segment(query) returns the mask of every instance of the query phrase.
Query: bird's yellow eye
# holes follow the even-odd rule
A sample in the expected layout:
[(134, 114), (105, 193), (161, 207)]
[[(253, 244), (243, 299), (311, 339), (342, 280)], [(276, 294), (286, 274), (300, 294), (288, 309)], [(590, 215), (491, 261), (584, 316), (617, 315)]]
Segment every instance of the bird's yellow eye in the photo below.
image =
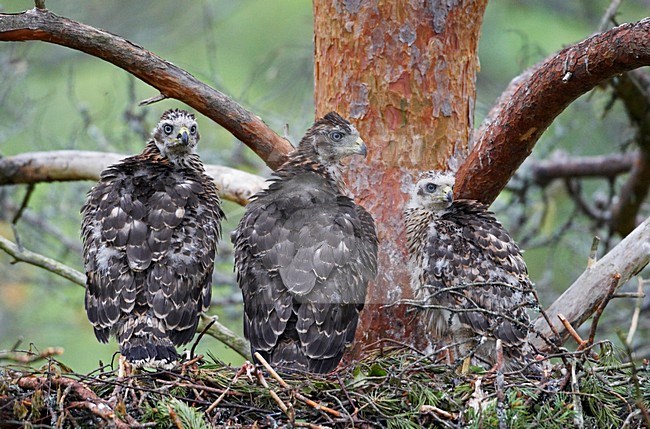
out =
[(426, 186), (426, 191), (430, 193), (432, 193), (436, 191), (437, 187), (438, 186), (433, 183), (427, 183)]
[(342, 133), (338, 131), (334, 131), (330, 133), (330, 137), (333, 141), (338, 142), (342, 140), (343, 138), (343, 133)]
[(195, 133), (196, 135), (197, 127), (196, 125), (192, 125), (190, 129), (190, 134), (194, 135)]
[(164, 134), (170, 135), (173, 131), (173, 126), (170, 124), (164, 124), (163, 129), (163, 131), (166, 133)]

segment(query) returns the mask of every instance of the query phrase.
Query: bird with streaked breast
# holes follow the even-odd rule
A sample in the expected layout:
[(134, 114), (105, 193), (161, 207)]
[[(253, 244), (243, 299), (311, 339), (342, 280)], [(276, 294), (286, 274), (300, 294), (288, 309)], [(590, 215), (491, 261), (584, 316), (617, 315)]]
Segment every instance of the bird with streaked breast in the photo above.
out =
[(524, 260), (516, 243), (483, 203), (471, 200), (453, 200), (454, 175), (448, 172), (433, 171), (422, 174), (415, 184), (405, 214), (407, 241), (410, 258), (411, 284), (414, 291), (416, 304), (433, 339), (450, 348), (457, 358), (480, 365), (494, 365), (496, 340), (502, 341), (506, 369), (520, 368), (533, 360), (534, 352), (527, 339), (531, 326), (527, 310), (536, 310), (538, 306)]

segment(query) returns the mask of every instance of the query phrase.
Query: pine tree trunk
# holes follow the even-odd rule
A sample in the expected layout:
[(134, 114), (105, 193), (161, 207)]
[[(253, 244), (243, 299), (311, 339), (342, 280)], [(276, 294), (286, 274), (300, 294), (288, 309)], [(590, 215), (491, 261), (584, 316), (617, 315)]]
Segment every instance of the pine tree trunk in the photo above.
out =
[(356, 346), (368, 346), (385, 337), (421, 348), (429, 344), (405, 306), (398, 302), (412, 297), (405, 244), (403, 213), (409, 186), (419, 172), (435, 168), (446, 168), (452, 155), (465, 156), (473, 125), (476, 74), (479, 66), (477, 53), (480, 28), (487, 0), (377, 1), (342, 1), (314, 0), (315, 36), (315, 96), (317, 117), (335, 109), (356, 124), (369, 149), (367, 160), (352, 160), (347, 175), (347, 182), (357, 201), (371, 212), (377, 224), (380, 243), (378, 276), (368, 289), (367, 302), (357, 333)]

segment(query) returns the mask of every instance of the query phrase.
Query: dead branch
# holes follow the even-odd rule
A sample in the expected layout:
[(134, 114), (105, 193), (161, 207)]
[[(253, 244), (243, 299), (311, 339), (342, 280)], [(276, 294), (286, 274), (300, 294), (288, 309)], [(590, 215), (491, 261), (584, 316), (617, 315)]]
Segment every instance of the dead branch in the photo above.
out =
[[(584, 272), (546, 311), (550, 320), (564, 341), (568, 338), (569, 332), (564, 325), (556, 322), (559, 314), (563, 314), (571, 326), (577, 328), (593, 314), (609, 294), (614, 292), (610, 289), (613, 278), (620, 276), (619, 287), (643, 269), (650, 261), (650, 218), (648, 218), (608, 253)], [(551, 329), (544, 318), (540, 317), (535, 322), (535, 326), (532, 332), (540, 334), (551, 339), (552, 333)], [(529, 339), (539, 350), (548, 351), (548, 345), (534, 334)]]
[(72, 393), (78, 397), (82, 401), (75, 404), (81, 407), (86, 408), (95, 415), (112, 424), (117, 428), (129, 428), (130, 426), (117, 417), (113, 408), (107, 401), (99, 397), (90, 389), (81, 382), (65, 377), (42, 377), (30, 376), (18, 379), (18, 386), (26, 389), (37, 390), (47, 386), (52, 386), (58, 388), (70, 388)]
[(284, 162), (286, 155), (293, 149), (290, 143), (271, 130), (261, 119), (245, 109), (231, 98), (203, 83), (184, 70), (153, 54), (137, 44), (107, 32), (57, 15), (45, 9), (36, 8), (16, 14), (0, 14), (0, 41), (41, 41), (57, 44), (95, 56), (125, 70), (158, 90), (164, 98), (173, 98), (183, 102), (215, 121), (248, 146), (274, 170)]
[[(101, 171), (110, 165), (116, 163), (128, 155), (88, 151), (64, 151), (30, 152), (11, 157), (0, 158), (0, 185), (13, 184), (32, 184), (40, 182), (90, 180), (98, 180)], [(228, 167), (216, 165), (205, 165), (206, 171), (214, 180), (223, 198), (243, 205), (247, 203), (249, 198), (264, 187), (264, 179), (259, 176)]]
[(549, 125), (571, 102), (603, 81), (623, 72), (650, 64), (650, 17), (637, 22), (622, 25), (606, 32), (597, 34), (581, 42), (566, 48), (513, 79), (487, 116), (475, 136), (473, 148), (457, 173), (455, 192), (457, 197), (475, 199), (489, 204), (494, 200), (521, 164), (530, 154), (535, 144)]
[(650, 150), (640, 152), (633, 165), (630, 175), (618, 194), (617, 203), (612, 207), (609, 225), (611, 231), (623, 236), (627, 235), (639, 222), (638, 216), (640, 207), (645, 201), (650, 189)]
[(610, 230), (624, 236), (634, 229), (638, 223), (637, 215), (641, 206), (650, 191), (650, 76), (640, 70), (636, 70), (612, 80), (609, 85), (614, 89), (615, 95), (622, 101), (629, 118), (636, 128), (635, 142), (639, 149), (639, 154), (636, 158), (629, 176), (621, 188), (616, 203), (611, 210), (611, 215), (609, 224)]
[[(303, 395), (297, 391), (293, 391), (293, 395), (299, 400), (303, 402), (309, 406), (320, 411), (323, 411), (336, 417), (341, 417), (341, 413), (338, 411), (323, 405), (312, 400)], [(274, 379), (279, 383), (281, 387), (287, 390), (291, 390), (291, 386), (287, 382), (283, 380), (280, 376), (260, 354), (261, 353), (255, 352), (255, 359), (259, 361)]]
[(23, 364), (26, 364), (35, 362), (55, 356), (59, 356), (64, 353), (64, 349), (60, 347), (48, 347), (39, 352), (25, 351), (14, 351), (16, 350), (6, 351), (0, 350), (0, 360), (7, 360)]
[(592, 207), (583, 196), (582, 187), (582, 183), (574, 178), (566, 178), (564, 181), (565, 187), (569, 196), (576, 206), (578, 210), (584, 214), (589, 219), (595, 221), (596, 225), (599, 226), (606, 222), (607, 215), (605, 211), (597, 209), (596, 207)]
[[(72, 238), (67, 235), (55, 225), (47, 220), (48, 219), (32, 213), (28, 211), (24, 211), (20, 217), (20, 221), (25, 223), (35, 230), (40, 231), (51, 236), (65, 248), (67, 252), (78, 255), (82, 253), (81, 243), (77, 237)], [(3, 202), (3, 208), (7, 210), (7, 212), (16, 212), (20, 208), (9, 201)]]
[(635, 153), (613, 154), (598, 156), (591, 156), (575, 157), (569, 156), (566, 152), (556, 151), (551, 154), (548, 160), (531, 161), (526, 163), (527, 173), (534, 182), (541, 186), (545, 186), (554, 180), (568, 178), (588, 177), (595, 178), (612, 178), (630, 171), (635, 160), (638, 155)]
[[(16, 261), (29, 263), (61, 276), (80, 286), (85, 287), (85, 275), (82, 273), (57, 261), (39, 254), (20, 247), (4, 237), (0, 236), (0, 249), (15, 258)], [(246, 358), (250, 357), (250, 351), (248, 342), (223, 325), (216, 321), (205, 333), (217, 339), (231, 348), (242, 356)], [(200, 326), (199, 331), (204, 328)]]
[(614, 19), (622, 0), (612, 0), (601, 20), (600, 24), (597, 31), (601, 32), (607, 29), (610, 23), (614, 22)]
[(273, 389), (270, 388), (261, 370), (256, 370), (255, 373), (261, 385), (262, 385), (267, 389), (269, 394), (274, 400), (278, 406), (285, 414), (293, 422), (293, 417), (289, 407), (282, 400)]
[(565, 316), (560, 313), (557, 316), (560, 321), (565, 328), (568, 334), (568, 336), (572, 337), (577, 344), (579, 350), (583, 348), (586, 343), (586, 341), (582, 339), (575, 329), (571, 325), (568, 321)]
[(638, 327), (639, 318), (643, 304), (644, 298), (643, 288), (644, 280), (639, 276), (638, 281), (637, 294), (635, 307), (630, 324), (630, 327), (625, 341), (628, 347), (631, 347), (633, 339)]
[(251, 353), (249, 342), (235, 333), (224, 325), (217, 321), (215, 316), (202, 316), (198, 326), (197, 331), (202, 331), (208, 323), (215, 322), (206, 330), (206, 334), (218, 340), (227, 345), (239, 354), (246, 359), (250, 359)]
[(600, 243), (600, 239), (598, 236), (594, 236), (592, 240), (592, 244), (591, 247), (587, 261), (587, 268), (591, 268), (598, 258), (598, 248)]
[(587, 339), (585, 344), (581, 346), (578, 350), (585, 348), (591, 347), (594, 343), (599, 321), (605, 308), (609, 303), (614, 296), (615, 291), (617, 290), (620, 284), (620, 274), (616, 274), (612, 276), (608, 292), (594, 313), (593, 316), (588, 339)]
[(17, 262), (25, 262), (44, 269), (65, 278), (78, 285), (85, 287), (85, 277), (82, 273), (59, 262), (47, 257), (23, 248), (1, 236), (0, 237), (0, 249), (14, 258)]

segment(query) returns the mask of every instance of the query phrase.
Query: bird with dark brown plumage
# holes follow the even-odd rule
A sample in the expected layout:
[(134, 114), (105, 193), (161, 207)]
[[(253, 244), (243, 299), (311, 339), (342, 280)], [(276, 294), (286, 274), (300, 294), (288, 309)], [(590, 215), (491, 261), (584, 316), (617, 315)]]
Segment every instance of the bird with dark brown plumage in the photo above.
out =
[(341, 177), (341, 160), (352, 155), (366, 155), (366, 148), (355, 127), (336, 113), (332, 112), (314, 123), (285, 164), (276, 171), (267, 188), (254, 196), (233, 235), (237, 279), (244, 299), (244, 334), (251, 344), (253, 353), (258, 352), (272, 365), (280, 369), (294, 369), (323, 373), (333, 370), (341, 360), (346, 346), (353, 341), (360, 312), (364, 306), (367, 284), (376, 275), (377, 237), (373, 218), (366, 210), (351, 199)]
[(179, 358), (175, 347), (189, 342), (195, 333), (200, 313), (207, 310), (211, 296), (211, 280), (217, 243), (221, 233), (220, 223), (224, 218), (216, 188), (211, 178), (207, 176), (196, 152), (199, 136), (195, 115), (176, 109), (165, 112), (152, 133), (152, 137), (141, 154), (129, 157), (103, 171), (99, 183), (92, 188), (82, 209), (82, 235), (86, 284), (85, 309), (99, 341), (107, 343), (111, 335), (116, 337), (123, 357), (135, 367), (173, 367)]

